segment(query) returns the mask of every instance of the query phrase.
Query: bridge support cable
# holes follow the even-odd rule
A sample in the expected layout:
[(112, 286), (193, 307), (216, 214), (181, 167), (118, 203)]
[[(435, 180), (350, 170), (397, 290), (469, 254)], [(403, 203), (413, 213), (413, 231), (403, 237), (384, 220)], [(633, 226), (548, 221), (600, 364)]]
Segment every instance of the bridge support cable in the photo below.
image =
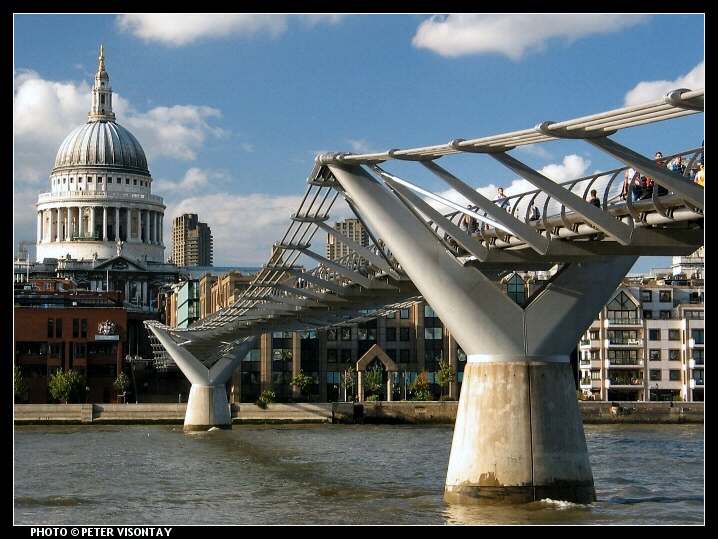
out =
[[(488, 254), (488, 249), (482, 244), (448, 219), (400, 183), (395, 181), (395, 177), (385, 173), (374, 165), (373, 169), (378, 172), (387, 184), (404, 204), (419, 220), (423, 220), (419, 213), (424, 214), (434, 225), (443, 230), (460, 246), (466, 251), (481, 261), (485, 260)], [(449, 250), (453, 250), (444, 235), (438, 235), (437, 240), (445, 244)], [(426, 223), (427, 228), (436, 234), (430, 226)], [(470, 216), (476, 212), (469, 212)]]
[(632, 231), (631, 227), (619, 221), (606, 212), (594, 206), (584, 199), (572, 193), (557, 183), (541, 174), (505, 153), (490, 153), (492, 157), (508, 168), (512, 170), (560, 203), (583, 216), (586, 220), (600, 230), (616, 239), (620, 243), (624, 245), (629, 244)]
[(536, 251), (543, 254), (547, 253), (550, 238), (541, 234), (524, 222), (509, 215), (491, 200), (485, 197), (469, 186), (432, 161), (423, 161), (420, 163), (427, 168), (472, 203), (508, 228), (512, 235), (519, 237)]

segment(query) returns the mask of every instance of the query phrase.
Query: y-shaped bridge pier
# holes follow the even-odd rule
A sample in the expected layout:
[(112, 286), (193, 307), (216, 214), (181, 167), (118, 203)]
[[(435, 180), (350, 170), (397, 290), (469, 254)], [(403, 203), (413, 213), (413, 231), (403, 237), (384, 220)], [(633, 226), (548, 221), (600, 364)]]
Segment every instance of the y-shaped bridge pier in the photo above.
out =
[[(303, 201), (282, 241), (276, 244), (273, 256), (238, 302), (182, 331), (148, 322), (148, 327), (193, 383), (184, 428), (231, 427), (223, 385), (257, 335), (269, 331), (319, 328), (380, 315), (420, 299), (427, 301), (467, 355), (445, 489), (445, 500), (456, 505), (522, 503), (548, 498), (584, 504), (596, 501), (595, 490), (569, 356), (585, 331), (640, 255), (688, 255), (703, 245), (704, 193), (701, 186), (609, 138), (617, 130), (702, 112), (704, 90), (681, 90), (668, 93), (662, 100), (561, 123), (544, 122), (528, 130), (468, 141), (456, 140), (444, 145), (363, 155), (327, 154), (318, 157)], [(588, 142), (622, 163), (620, 168), (558, 184), (507, 154), (513, 148), (562, 138)], [(505, 165), (536, 188), (510, 198), (510, 211), (506, 211), (435, 162), (438, 158), (463, 153), (486, 155)], [(353, 249), (353, 256), (336, 262), (309, 251), (311, 238), (318, 230), (337, 234), (325, 224), (332, 206), (340, 194), (369, 232), (375, 250), (341, 239)], [(470, 203), (456, 204), (384, 170), (386, 163), (395, 160), (414, 162), (430, 171)], [(558, 268), (551, 280), (519, 305), (496, 284), (502, 272), (553, 269)], [(643, 200), (619, 199), (625, 168), (632, 167), (655, 181), (652, 194)], [(316, 270), (298, 274), (294, 262), (301, 253), (321, 262)], [(462, 229), (459, 222), (465, 214), (481, 222), (478, 230)], [(590, 189), (601, 191), (601, 209), (585, 201)], [(703, 147), (680, 153), (691, 164), (702, 155)], [(533, 206), (541, 208), (541, 219), (530, 220)]]

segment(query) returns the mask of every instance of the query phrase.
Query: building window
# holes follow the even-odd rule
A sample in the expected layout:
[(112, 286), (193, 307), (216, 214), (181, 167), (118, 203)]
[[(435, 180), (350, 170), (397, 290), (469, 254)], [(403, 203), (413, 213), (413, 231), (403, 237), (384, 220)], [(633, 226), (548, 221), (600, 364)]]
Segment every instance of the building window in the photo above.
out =
[(327, 331), (327, 340), (334, 341), (338, 340), (337, 339), (337, 329), (335, 328), (329, 328)]
[(395, 312), (391, 312), (386, 315), (387, 320), (388, 319), (395, 319), (396, 315), (396, 313)]
[(457, 347), (457, 351), (456, 353), (458, 361), (463, 362), (465, 362), (467, 359), (466, 353), (459, 347)]
[(649, 371), (649, 380), (652, 381), (659, 381), (662, 379), (661, 374), (661, 370), (659, 369), (652, 369), (650, 370)]
[(659, 301), (662, 302), (671, 302), (671, 292), (669, 291), (660, 291), (659, 294)]
[(340, 327), (341, 336), (341, 340), (344, 341), (350, 341), (351, 339), (351, 328), (349, 327), (342, 327), (341, 329)]
[(704, 311), (702, 310), (686, 310), (684, 313), (685, 318), (688, 319), (697, 319), (701, 320), (704, 319)]
[(386, 341), (396, 341), (397, 337), (396, 327), (389, 327), (387, 328), (386, 329)]
[(80, 359), (86, 357), (86, 343), (82, 342), (74, 342), (73, 345), (73, 357)]
[(671, 314), (672, 314), (670, 310), (661, 310), (660, 313), (660, 319), (665, 320), (667, 320), (671, 319)]
[(110, 184), (112, 183), (112, 177), (108, 177), (107, 179), (107, 183)]
[(514, 273), (507, 282), (507, 294), (512, 300), (518, 304), (523, 304), (526, 298), (526, 283), (518, 274)]
[(327, 362), (334, 363), (338, 362), (337, 361), (337, 350), (335, 349), (327, 349)]
[(704, 350), (700, 350), (694, 349), (692, 352), (692, 358), (694, 359), (695, 365), (704, 365), (704, 356), (705, 352)]
[(669, 371), (669, 381), (680, 381), (681, 379), (681, 371), (677, 369), (672, 369), (670, 370)]
[(643, 313), (644, 319), (649, 320), (653, 319), (653, 311), (651, 310), (644, 310)]
[(126, 178), (126, 180), (125, 184), (128, 185), (129, 185), (130, 181), (129, 178)]
[(136, 186), (137, 186), (137, 179), (134, 179), (133, 181), (133, 185)]
[(48, 318), (47, 321), (47, 337), (49, 338), (53, 338), (54, 336), (54, 319), (52, 318)]
[(677, 329), (669, 329), (668, 332), (668, 338), (669, 340), (673, 340), (675, 341), (680, 340), (680, 331)]
[(400, 332), (399, 334), (400, 338), (400, 341), (409, 341), (410, 337), (409, 328), (401, 327), (403, 328), (399, 328)]
[(643, 290), (642, 293), (642, 301), (645, 302), (652, 302), (652, 291), (650, 290)]
[(691, 337), (696, 345), (704, 345), (704, 329), (692, 329), (691, 332)]
[(607, 335), (608, 340), (612, 344), (637, 344), (638, 342), (637, 335), (638, 337), (637, 331), (633, 330), (608, 330)]
[(351, 354), (351, 349), (342, 349), (340, 350), (340, 354), (341, 362), (344, 363), (351, 363), (352, 359)]
[(638, 308), (631, 298), (624, 292), (620, 292), (614, 299), (607, 304), (607, 318), (615, 323), (635, 323), (638, 319)]
[(659, 341), (661, 340), (660, 329), (649, 329), (649, 340), (654, 341)]
[(409, 317), (409, 309), (401, 309), (400, 312), (400, 319), (408, 319)]
[(597, 330), (590, 330), (589, 332), (589, 336), (590, 340), (597, 340), (600, 338), (599, 335), (599, 331)]
[(410, 350), (406, 349), (400, 349), (399, 352), (399, 362), (402, 363), (410, 363)]
[(56, 337), (61, 339), (62, 335), (62, 320), (61, 318), (57, 318), (55, 323), (56, 327)]
[(439, 327), (425, 327), (425, 340), (441, 340), (443, 337), (443, 328)]
[(671, 349), (667, 352), (669, 352), (669, 360), (673, 361), (677, 361), (680, 360), (680, 350), (676, 349)]
[(87, 338), (87, 319), (73, 319), (73, 338)]
[(62, 344), (60, 343), (50, 343), (48, 346), (48, 357), (53, 358), (61, 358), (62, 356)]
[(653, 349), (649, 350), (649, 360), (652, 361), (659, 361), (661, 358), (661, 351), (658, 349)]

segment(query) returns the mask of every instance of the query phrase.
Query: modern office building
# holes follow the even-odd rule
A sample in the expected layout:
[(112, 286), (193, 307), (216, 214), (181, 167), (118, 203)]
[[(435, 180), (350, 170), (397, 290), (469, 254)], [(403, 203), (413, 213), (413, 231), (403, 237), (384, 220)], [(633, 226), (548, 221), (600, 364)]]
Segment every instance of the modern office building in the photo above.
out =
[(175, 218), (173, 222), (173, 262), (179, 266), (212, 266), (213, 258), (213, 240), (210, 227), (205, 223), (200, 223), (197, 214), (188, 213)]
[[(705, 343), (703, 253), (701, 249), (689, 257), (675, 257), (672, 268), (654, 270), (649, 276), (628, 276), (590, 326), (572, 358), (575, 368), (577, 390), (583, 398), (602, 401), (703, 400), (705, 381), (704, 355)], [(227, 387), (232, 402), (254, 402), (264, 390), (273, 390), (278, 400), (291, 400), (299, 395), (289, 382), (294, 375), (301, 373), (310, 375), (314, 382), (309, 392), (311, 399), (321, 402), (366, 397), (357, 393), (358, 387), (343, 388), (342, 376), (360, 362), (379, 365), (382, 370), (382, 383), (378, 393), (380, 400), (399, 400), (411, 398), (410, 386), (422, 371), (426, 371), (435, 398), (447, 397), (458, 399), (467, 357), (428, 304), (421, 302), (386, 316), (364, 322), (317, 331), (267, 333), (241, 363)], [(519, 303), (551, 277), (551, 272), (537, 273), (507, 274), (498, 284)], [(227, 279), (219, 278), (211, 285), (213, 297), (207, 303), (207, 311), (214, 312), (227, 305), (227, 298), (240, 290)], [(455, 381), (443, 387), (436, 382), (440, 362), (447, 362), (456, 375)]]
[[(347, 219), (340, 222), (336, 222), (333, 228), (352, 241), (364, 247), (369, 246), (369, 237), (366, 229), (361, 222), (355, 218)], [(341, 260), (349, 256), (353, 256), (357, 257), (356, 263), (359, 264), (363, 261), (349, 245), (328, 234), (326, 249), (326, 259), (333, 261)]]

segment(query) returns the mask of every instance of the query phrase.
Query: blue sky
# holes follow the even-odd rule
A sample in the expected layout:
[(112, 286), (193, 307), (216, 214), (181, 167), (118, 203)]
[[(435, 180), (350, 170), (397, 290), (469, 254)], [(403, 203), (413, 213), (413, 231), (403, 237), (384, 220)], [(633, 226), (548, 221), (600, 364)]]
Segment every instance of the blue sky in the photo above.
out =
[[(657, 99), (675, 88), (704, 88), (705, 14), (123, 14), (14, 14), (13, 117), (14, 143), (14, 242), (35, 240), (36, 220), (34, 206), (40, 192), (47, 192), (55, 155), (65, 136), (87, 120), (100, 46), (104, 47), (117, 122), (136, 135), (147, 155), (154, 193), (165, 198), (165, 256), (171, 255), (171, 221), (182, 213), (197, 213), (213, 230), (215, 266), (258, 266), (268, 261), (271, 244), (281, 239), (303, 194), (316, 156), (327, 151), (364, 153), (444, 144), (456, 138), (472, 139), (526, 129), (547, 120), (562, 121)], [(558, 182), (619, 166), (587, 143), (558, 141), (514, 150), (511, 154)], [(704, 139), (704, 114), (616, 133), (614, 139), (648, 156), (697, 148)], [(470, 164), (451, 171), (490, 198), (504, 185), (508, 195), (524, 189), (516, 175), (487, 156), (475, 157)], [(632, 272), (670, 266), (670, 257), (642, 258)], [(435, 191), (445, 187), (421, 185)]]

